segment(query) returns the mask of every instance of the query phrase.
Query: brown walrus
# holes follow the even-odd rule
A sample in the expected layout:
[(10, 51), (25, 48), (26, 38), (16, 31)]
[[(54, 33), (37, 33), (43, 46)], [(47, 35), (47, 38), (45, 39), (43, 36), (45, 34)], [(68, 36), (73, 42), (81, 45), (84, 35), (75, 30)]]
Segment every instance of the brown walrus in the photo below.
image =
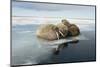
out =
[(70, 22), (68, 21), (69, 20), (63, 19), (61, 20), (62, 24), (66, 25), (68, 28), (70, 26)]
[(68, 20), (64, 19), (62, 20), (62, 24), (66, 25), (68, 29), (68, 35), (66, 36), (76, 36), (80, 34), (80, 31), (78, 26), (74, 24), (70, 24), (70, 22)]
[(68, 27), (69, 31), (68, 29), (69, 33), (68, 35), (71, 36), (76, 36), (80, 34), (80, 31), (78, 27), (74, 24), (70, 24), (69, 29)]
[(58, 35), (62, 38), (63, 38), (67, 37), (68, 33), (68, 26), (64, 25), (63, 23), (58, 23), (60, 24), (57, 24), (58, 29), (59, 27), (59, 31), (60, 35)]
[(41, 26), (37, 32), (37, 36), (44, 39), (51, 40), (55, 40), (59, 39), (59, 36), (58, 29), (59, 31), (58, 27), (54, 26), (56, 25), (50, 24), (45, 24), (47, 25), (43, 25), (42, 28)]
[(61, 21), (62, 22), (56, 25), (50, 24), (46, 24), (41, 27), (37, 30), (37, 36), (44, 39), (49, 40), (55, 40), (63, 38), (70, 36), (75, 36), (80, 34), (80, 30), (79, 30), (78, 26), (74, 25), (76, 24), (71, 24), (65, 19), (64, 19)]

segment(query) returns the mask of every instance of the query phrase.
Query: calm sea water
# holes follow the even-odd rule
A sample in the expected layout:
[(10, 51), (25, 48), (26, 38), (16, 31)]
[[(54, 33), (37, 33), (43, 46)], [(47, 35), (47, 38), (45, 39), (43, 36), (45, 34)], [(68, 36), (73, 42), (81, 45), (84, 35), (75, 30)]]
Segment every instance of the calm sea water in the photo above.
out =
[[(72, 62), (87, 61), (94, 61), (96, 60), (95, 45), (95, 24), (85, 25), (79, 25), (81, 31), (81, 35), (77, 37), (80, 40), (76, 43), (63, 43), (64, 40), (60, 40), (52, 42), (46, 42), (42, 41), (36, 37), (36, 30), (38, 29), (39, 25), (33, 24), (29, 24), (25, 25), (16, 25), (12, 26), (12, 65), (19, 65), (36, 64), (43, 64), (60, 63)], [(62, 45), (60, 50), (56, 55), (55, 51), (55, 48), (59, 47), (57, 46), (59, 45), (65, 44), (63, 46)], [(55, 46), (51, 46), (49, 45), (48, 47), (48, 44), (54, 45)]]

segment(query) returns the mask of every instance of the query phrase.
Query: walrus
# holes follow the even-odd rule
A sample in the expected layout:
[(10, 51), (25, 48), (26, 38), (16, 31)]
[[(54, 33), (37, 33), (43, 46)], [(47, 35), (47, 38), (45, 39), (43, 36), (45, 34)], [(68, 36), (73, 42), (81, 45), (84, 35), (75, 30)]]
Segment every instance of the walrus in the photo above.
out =
[(67, 34), (70, 36), (76, 36), (80, 34), (80, 31), (77, 25), (73, 24), (70, 24), (69, 28), (68, 29), (69, 33)]
[[(69, 24), (71, 23), (67, 20), (65, 19), (61, 19), (63, 20), (61, 21), (64, 26), (65, 24), (66, 28), (67, 26), (68, 32), (67, 36), (76, 36), (80, 34), (80, 31), (78, 26), (74, 24)], [(61, 24), (60, 23), (60, 25), (61, 25)]]
[(59, 29), (56, 25), (50, 24), (46, 24), (44, 25), (38, 29), (37, 34), (38, 37), (49, 40), (55, 40), (59, 39), (59, 32), (58, 34)]
[(58, 35), (62, 38), (63, 38), (67, 37), (68, 33), (68, 26), (67, 26), (62, 23), (60, 23), (56, 25), (59, 29), (59, 31), (60, 35)]
[(64, 19), (61, 20), (62, 24), (63, 24), (68, 27), (70, 26), (70, 22), (68, 20)]
[(77, 25), (73, 24), (69, 24), (71, 23), (67, 20), (66, 19), (62, 19), (61, 22), (56, 25), (52, 24), (46, 24), (41, 27), (37, 30), (37, 33), (36, 33), (38, 37), (48, 40), (57, 40), (63, 38), (71, 37), (72, 36), (76, 36), (80, 34), (80, 31)]

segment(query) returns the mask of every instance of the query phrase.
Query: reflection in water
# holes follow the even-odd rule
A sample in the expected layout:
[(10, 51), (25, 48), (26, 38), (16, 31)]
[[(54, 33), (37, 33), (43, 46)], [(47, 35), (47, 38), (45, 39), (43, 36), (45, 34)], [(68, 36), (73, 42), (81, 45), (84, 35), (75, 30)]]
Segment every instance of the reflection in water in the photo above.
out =
[(48, 45), (50, 49), (50, 47), (53, 48), (53, 53), (56, 55), (58, 55), (61, 50), (63, 50), (63, 48), (68, 47), (68, 44), (74, 44), (79, 42), (79, 40), (74, 38), (70, 39), (66, 40), (68, 39), (63, 39), (52, 41), (45, 40), (40, 38), (38, 38), (38, 39), (42, 46), (48, 47)]
[[(82, 35), (72, 38), (60, 39), (61, 40), (49, 41), (45, 41), (38, 38), (31, 32), (23, 33), (24, 34), (20, 33), (17, 33), (13, 31), (13, 39), (12, 43), (13, 41), (12, 48), (12, 63), (13, 61), (12, 65), (20, 65), (41, 64), (56, 63), (67, 62), (82, 61), (86, 60), (86, 61), (88, 60), (95, 59), (94, 52), (95, 54), (95, 47), (94, 43), (95, 43), (92, 36), (95, 34), (90, 34), (88, 33), (93, 33), (92, 31), (86, 32), (82, 32)], [(73, 56), (76, 59), (72, 59)], [(83, 58), (87, 58), (87, 59), (85, 59)], [(76, 47), (73, 46), (75, 45)], [(90, 57), (88, 58), (86, 57)], [(87, 37), (84, 37), (85, 36)]]
[[(47, 64), (47, 63), (52, 63), (52, 60), (54, 60), (52, 59), (54, 56), (59, 55), (60, 52), (62, 51), (64, 48), (67, 48), (69, 44), (71, 45), (71, 44), (75, 44), (78, 43), (79, 41), (78, 39), (72, 38), (71, 39), (59, 39), (59, 40), (54, 40), (54, 41), (47, 41), (47, 40), (43, 40), (44, 39), (38, 38), (37, 40), (38, 40), (39, 43), (40, 43), (41, 47), (43, 50), (47, 51), (48, 53), (43, 53), (43, 56), (41, 56), (41, 58), (45, 58), (45, 60), (44, 61), (40, 59), (39, 58), (40, 62), (38, 62), (37, 64)], [(41, 55), (40, 53), (39, 55)], [(46, 57), (48, 57), (47, 59)], [(49, 54), (49, 53), (51, 53)], [(50, 50), (49, 49), (50, 49)], [(41, 51), (42, 51), (42, 50)], [(37, 59), (38, 59), (38, 58)]]
[(56, 48), (54, 53), (55, 55), (59, 54), (60, 51), (64, 49), (62, 48), (68, 47), (68, 44), (71, 43), (78, 43), (80, 41), (78, 40), (74, 40), (64, 43), (61, 44), (57, 47), (59, 48)]

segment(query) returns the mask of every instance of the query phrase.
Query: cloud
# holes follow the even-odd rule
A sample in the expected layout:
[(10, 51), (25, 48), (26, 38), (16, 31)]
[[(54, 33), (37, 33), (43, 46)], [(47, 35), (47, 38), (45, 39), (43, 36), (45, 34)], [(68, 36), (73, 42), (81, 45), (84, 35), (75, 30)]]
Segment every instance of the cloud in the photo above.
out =
[(54, 4), (48, 3), (41, 3), (39, 2), (37, 3), (33, 1), (34, 2), (30, 2), (18, 1), (13, 1), (12, 4), (12, 15), (19, 16), (35, 16), (50, 17), (61, 17), (76, 18), (84, 18), (95, 19), (95, 7), (93, 6), (83, 6), (75, 5), (71, 5), (65, 4), (67, 5), (61, 4), (56, 4), (52, 3)]
[(83, 6), (73, 5), (69, 5), (65, 4), (67, 5), (63, 4), (57, 4), (43, 3), (35, 3), (34, 1), (32, 2), (26, 2), (22, 1), (24, 2), (20, 1), (15, 1), (11, 4), (14, 6), (21, 8), (27, 9), (31, 9), (39, 11), (39, 10), (48, 11), (57, 11), (70, 10), (90, 10), (94, 7), (90, 6)]

